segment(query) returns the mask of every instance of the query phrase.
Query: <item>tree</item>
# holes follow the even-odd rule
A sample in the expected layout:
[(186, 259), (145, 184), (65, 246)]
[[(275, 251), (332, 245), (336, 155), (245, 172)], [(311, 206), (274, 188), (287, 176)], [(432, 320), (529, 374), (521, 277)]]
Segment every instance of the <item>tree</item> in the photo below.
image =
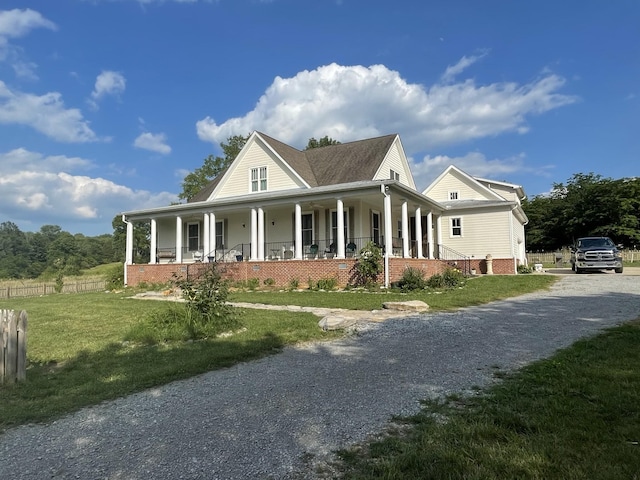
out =
[(193, 197), (204, 188), (207, 184), (228, 167), (237, 156), (244, 146), (249, 138), (249, 134), (245, 137), (240, 135), (236, 135), (228, 138), (226, 143), (221, 143), (220, 146), (224, 154), (224, 157), (210, 155), (204, 159), (203, 165), (187, 175), (185, 177), (182, 184), (182, 192), (177, 196), (183, 200), (187, 200)]
[(0, 226), (0, 278), (25, 278), (29, 261), (28, 260), (29, 248), (25, 234), (21, 231), (17, 225), (11, 222), (3, 222)]
[[(134, 263), (142, 263), (149, 262), (150, 258), (150, 234), (151, 230), (149, 222), (136, 222), (134, 225), (133, 243), (134, 253)], [(124, 261), (126, 250), (126, 240), (127, 224), (122, 220), (121, 216), (116, 215), (112, 221), (112, 226), (114, 230), (112, 238), (112, 250), (115, 258), (114, 261)]]
[(327, 136), (325, 136), (318, 140), (313, 137), (310, 138), (306, 147), (305, 146), (305, 150), (327, 146), (340, 144), (342, 143)]

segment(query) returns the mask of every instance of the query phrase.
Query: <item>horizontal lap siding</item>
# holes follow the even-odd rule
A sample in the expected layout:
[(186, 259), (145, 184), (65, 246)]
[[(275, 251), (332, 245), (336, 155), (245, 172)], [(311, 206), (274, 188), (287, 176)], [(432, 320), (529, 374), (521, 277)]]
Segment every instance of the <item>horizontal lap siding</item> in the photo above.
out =
[[(489, 253), (495, 258), (511, 258), (509, 223), (506, 219), (507, 211), (481, 213), (474, 210), (474, 213), (465, 215), (464, 213), (443, 216), (442, 221), (443, 232), (442, 241), (444, 245), (469, 257), (473, 256), (483, 258)], [(462, 218), (462, 237), (451, 237), (451, 218), (458, 218)]]

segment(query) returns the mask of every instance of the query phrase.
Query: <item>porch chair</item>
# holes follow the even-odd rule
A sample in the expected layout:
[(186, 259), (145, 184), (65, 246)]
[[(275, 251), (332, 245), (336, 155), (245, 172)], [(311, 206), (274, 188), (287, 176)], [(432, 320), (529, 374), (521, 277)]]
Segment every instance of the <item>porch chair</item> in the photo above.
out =
[(313, 244), (308, 247), (307, 255), (307, 259), (317, 259), (318, 255), (318, 250), (319, 248), (317, 244)]
[(357, 247), (354, 242), (351, 242), (346, 245), (345, 256), (348, 258), (354, 257)]

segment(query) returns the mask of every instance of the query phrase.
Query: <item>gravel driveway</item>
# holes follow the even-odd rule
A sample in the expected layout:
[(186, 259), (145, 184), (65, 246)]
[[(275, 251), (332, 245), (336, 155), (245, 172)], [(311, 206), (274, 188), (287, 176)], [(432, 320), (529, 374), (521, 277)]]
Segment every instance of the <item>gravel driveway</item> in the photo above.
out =
[(363, 440), (370, 434), (381, 431), (393, 415), (417, 413), (420, 399), (463, 391), (492, 382), (496, 369), (509, 370), (548, 355), (582, 337), (594, 334), (601, 329), (640, 316), (640, 275), (565, 275), (551, 290), (450, 313), (427, 314), (379, 323), (362, 323), (357, 335), (334, 342), (286, 349), (281, 354), (181, 381), (84, 410), (47, 425), (17, 427), (0, 436), (0, 479), (219, 479), (310, 478), (309, 465), (321, 458), (330, 458), (331, 451)]

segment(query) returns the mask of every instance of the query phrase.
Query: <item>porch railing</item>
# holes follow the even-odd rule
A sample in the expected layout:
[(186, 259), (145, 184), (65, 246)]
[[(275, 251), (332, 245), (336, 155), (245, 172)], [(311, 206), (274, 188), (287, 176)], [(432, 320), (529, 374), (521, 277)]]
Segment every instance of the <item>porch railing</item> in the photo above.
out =
[(441, 260), (446, 261), (451, 267), (457, 268), (465, 275), (471, 275), (471, 258), (465, 255), (441, 244), (437, 246), (438, 255), (437, 258)]

